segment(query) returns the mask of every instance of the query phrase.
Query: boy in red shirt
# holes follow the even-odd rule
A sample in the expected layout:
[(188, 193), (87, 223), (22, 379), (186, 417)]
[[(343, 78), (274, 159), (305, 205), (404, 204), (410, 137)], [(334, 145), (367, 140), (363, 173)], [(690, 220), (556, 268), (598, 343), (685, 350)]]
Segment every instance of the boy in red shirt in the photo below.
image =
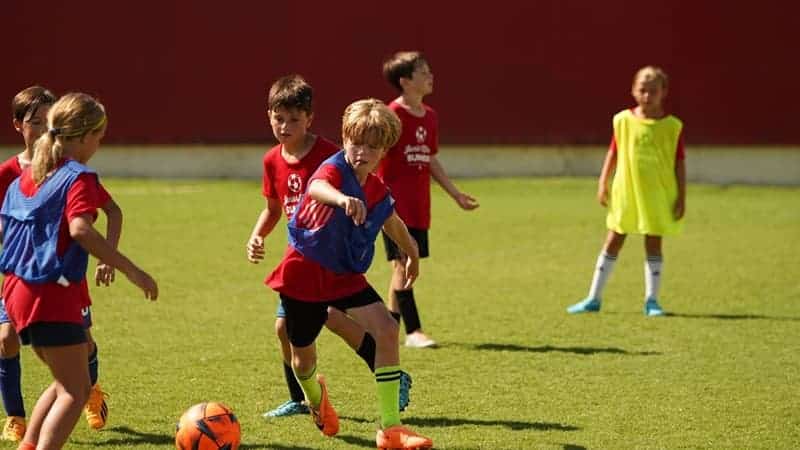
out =
[(403, 283), (410, 288), (418, 274), (418, 253), (413, 240), (399, 216), (394, 212), (393, 201), (385, 185), (372, 173), (388, 148), (396, 142), (400, 131), (400, 122), (394, 113), (377, 99), (356, 101), (345, 110), (342, 127), (344, 149), (324, 162), (311, 177), (308, 188), (289, 224), (290, 244), (282, 261), (265, 282), (279, 293), (286, 313), (287, 329), (292, 351), (292, 368), (301, 385), (316, 426), (327, 436), (334, 436), (339, 430), (338, 417), (330, 402), (324, 377), (317, 374), (316, 339), (327, 318), (329, 306), (344, 311), (366, 328), (376, 341), (375, 376), (381, 421), (376, 440), (377, 448), (430, 448), (433, 442), (401, 425), (398, 406), (401, 371), (399, 366), (398, 325), (389, 314), (380, 297), (364, 277), (374, 254), (374, 242), (381, 227), (408, 256), (404, 259)]
[[(323, 161), (339, 151), (339, 146), (326, 139), (309, 132), (313, 117), (313, 89), (301, 76), (289, 75), (279, 79), (271, 87), (268, 98), (268, 114), (273, 134), (279, 143), (265, 154), (263, 160), (263, 183), (262, 192), (266, 200), (266, 205), (259, 216), (247, 245), (247, 257), (250, 262), (257, 263), (264, 258), (264, 239), (273, 229), (284, 211), (288, 220), (292, 219), (311, 175)], [(275, 330), (281, 344), (285, 379), (289, 389), (290, 399), (272, 410), (265, 413), (263, 417), (281, 417), (309, 412), (303, 402), (304, 396), (291, 368), (291, 351), (286, 329), (286, 314), (280, 302), (276, 313)], [(328, 313), (327, 327), (342, 338), (366, 363), (374, 372), (375, 340), (364, 328), (336, 309), (331, 308)], [(399, 400), (402, 411), (409, 402), (408, 391), (411, 385), (410, 378), (404, 371), (401, 384), (403, 391)]]
[[(430, 177), (434, 179), (453, 199), (463, 210), (472, 210), (480, 206), (474, 198), (458, 190), (449, 178), (436, 156), (438, 152), (438, 117), (435, 111), (423, 102), (424, 97), (433, 92), (433, 75), (424, 56), (418, 52), (398, 52), (384, 62), (383, 73), (388, 82), (402, 93), (388, 105), (398, 116), (402, 123), (402, 133), (397, 143), (391, 147), (378, 168), (378, 175), (390, 189), (396, 201), (396, 211), (416, 240), (421, 258), (428, 257), (428, 230), (430, 226)], [(383, 238), (388, 260), (392, 263), (392, 276), (389, 289), (390, 310), (396, 319), (402, 317), (406, 332), (405, 346), (421, 348), (435, 346), (435, 342), (423, 332), (412, 288), (404, 288), (402, 281), (402, 253), (384, 233)]]

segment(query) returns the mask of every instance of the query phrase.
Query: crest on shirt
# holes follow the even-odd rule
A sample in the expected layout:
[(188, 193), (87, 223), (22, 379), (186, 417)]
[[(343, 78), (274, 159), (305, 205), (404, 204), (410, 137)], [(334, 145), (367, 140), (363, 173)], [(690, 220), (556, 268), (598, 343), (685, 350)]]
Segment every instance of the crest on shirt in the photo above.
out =
[(427, 131), (423, 126), (419, 126), (416, 130), (416, 137), (417, 141), (421, 144), (421, 143), (425, 142), (427, 135)]
[(291, 173), (287, 180), (287, 184), (289, 192), (295, 194), (300, 193), (302, 189), (302, 180), (299, 175), (295, 173)]

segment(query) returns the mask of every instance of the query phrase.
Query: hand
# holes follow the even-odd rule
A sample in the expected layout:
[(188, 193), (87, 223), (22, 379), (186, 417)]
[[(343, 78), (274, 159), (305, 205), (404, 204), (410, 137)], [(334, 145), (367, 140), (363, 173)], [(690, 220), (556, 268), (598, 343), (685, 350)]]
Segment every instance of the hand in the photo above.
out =
[(408, 289), (412, 287), (419, 275), (419, 258), (412, 258), (404, 255), (402, 260), (404, 268), (404, 278), (405, 280), (403, 289)]
[(265, 252), (264, 247), (264, 241), (262, 237), (257, 235), (251, 237), (246, 246), (248, 260), (252, 263), (257, 264), (259, 263), (259, 261), (264, 259)]
[(343, 208), (347, 216), (351, 217), (357, 227), (365, 222), (367, 213), (367, 208), (363, 201), (354, 197), (344, 196), (344, 197), (339, 206)]
[(608, 190), (607, 186), (603, 185), (602, 185), (598, 187), (597, 198), (598, 202), (604, 207), (608, 207)]
[(675, 203), (673, 213), (676, 220), (680, 219), (684, 216), (685, 212), (685, 199), (683, 198), (678, 198)]
[(158, 287), (156, 281), (147, 273), (136, 267), (130, 274), (126, 274), (127, 278), (144, 292), (145, 298), (154, 301), (158, 298)]
[(454, 198), (456, 202), (462, 209), (467, 210), (473, 210), (479, 207), (479, 204), (476, 199), (467, 194), (460, 192), (458, 192)]
[(96, 269), (95, 275), (96, 287), (101, 285), (108, 286), (115, 280), (115, 268), (102, 262), (98, 262)]

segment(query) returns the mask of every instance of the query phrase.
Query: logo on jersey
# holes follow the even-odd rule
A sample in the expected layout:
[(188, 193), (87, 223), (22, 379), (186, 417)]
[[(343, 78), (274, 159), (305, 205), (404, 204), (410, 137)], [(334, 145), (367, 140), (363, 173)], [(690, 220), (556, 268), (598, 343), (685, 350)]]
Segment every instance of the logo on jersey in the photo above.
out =
[(298, 193), (302, 192), (302, 178), (296, 173), (291, 173), (288, 178), (287, 183), (288, 188), (289, 192), (294, 193)]
[(421, 144), (426, 141), (427, 135), (427, 131), (424, 127), (420, 125), (417, 129), (415, 134), (418, 143)]

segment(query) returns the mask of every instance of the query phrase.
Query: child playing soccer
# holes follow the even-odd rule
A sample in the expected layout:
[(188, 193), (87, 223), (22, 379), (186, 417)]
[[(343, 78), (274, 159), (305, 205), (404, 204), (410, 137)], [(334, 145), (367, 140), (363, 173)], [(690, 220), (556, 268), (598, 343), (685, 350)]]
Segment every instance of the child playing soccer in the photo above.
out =
[[(301, 76), (291, 75), (280, 78), (272, 85), (268, 98), (268, 115), (273, 134), (279, 143), (265, 154), (263, 161), (263, 194), (266, 199), (266, 205), (257, 220), (247, 245), (247, 257), (250, 262), (257, 263), (264, 258), (264, 238), (272, 231), (284, 210), (288, 220), (292, 219), (310, 176), (320, 163), (338, 151), (339, 147), (326, 139), (309, 132), (313, 117), (313, 89)], [(291, 351), (286, 330), (286, 316), (283, 307), (279, 302), (276, 315), (275, 330), (281, 344), (285, 379), (289, 389), (290, 399), (276, 408), (265, 413), (264, 417), (280, 417), (309, 412), (303, 402), (304, 396), (291, 368)], [(340, 311), (332, 308), (328, 311), (327, 327), (342, 338), (366, 363), (374, 372), (375, 340), (366, 330)], [(410, 378), (404, 371), (401, 381), (400, 409), (404, 410), (409, 400)]]
[[(156, 282), (123, 255), (93, 228), (98, 209), (107, 202), (96, 174), (84, 165), (94, 155), (105, 132), (107, 120), (104, 107), (89, 95), (74, 93), (66, 95), (54, 103), (47, 115), (47, 131), (36, 141), (32, 163), (9, 187), (0, 213), (4, 243), (0, 259), (0, 269), (4, 274), (3, 296), (7, 313), (22, 343), (31, 346), (39, 358), (48, 366), (54, 380), (36, 402), (20, 450), (62, 448), (89, 397), (91, 389), (89, 369), (86, 364), (89, 354), (82, 310), (91, 304), (85, 276), (89, 252), (109, 266), (120, 270), (153, 301), (158, 293)], [(114, 280), (109, 276), (103, 282)]]
[[(598, 312), (601, 307), (602, 292), (628, 233), (644, 234), (646, 258), (644, 267), (646, 288), (645, 293), (644, 312), (645, 316), (662, 316), (664, 312), (658, 301), (663, 260), (662, 253), (662, 236), (678, 234), (681, 230), (685, 208), (686, 184), (685, 153), (683, 139), (683, 124), (677, 117), (665, 113), (663, 101), (667, 94), (668, 77), (659, 67), (648, 66), (639, 70), (633, 79), (632, 93), (638, 106), (618, 112), (613, 119), (613, 137), (600, 175), (597, 198), (601, 205), (608, 207), (606, 224), (609, 229), (604, 247), (598, 258), (589, 293), (586, 299), (567, 308), (568, 313)], [(608, 178), (614, 173), (609, 199)]]
[(352, 103), (344, 112), (342, 127), (344, 150), (327, 159), (314, 173), (289, 225), (290, 244), (282, 261), (267, 279), (267, 284), (279, 293), (286, 315), (286, 326), (292, 352), (292, 368), (302, 388), (314, 422), (324, 435), (333, 437), (339, 430), (338, 417), (330, 401), (327, 386), (322, 375), (317, 373), (316, 339), (327, 318), (329, 306), (344, 311), (366, 328), (376, 341), (375, 374), (380, 415), (380, 427), (376, 437), (377, 448), (430, 448), (433, 442), (401, 425), (398, 404), (400, 377), (398, 338), (398, 324), (389, 314), (380, 297), (368, 283), (364, 275), (374, 255), (374, 242), (381, 227), (406, 255), (403, 266), (404, 287), (410, 288), (418, 274), (418, 251), (403, 222), (394, 211), (393, 201), (385, 185), (372, 173), (387, 150), (397, 141), (401, 125), (396, 115), (379, 100), (369, 99)]
[[(0, 206), (10, 184), (20, 175), (23, 169), (29, 166), (33, 157), (34, 142), (46, 131), (47, 112), (57, 99), (50, 91), (40, 86), (33, 86), (20, 91), (12, 101), (12, 118), (14, 127), (23, 137), (26, 146), (23, 151), (0, 164)], [(0, 300), (0, 391), (7, 416), (0, 439), (12, 441), (22, 440), (26, 428), (24, 403), (21, 393), (21, 369), (19, 357), (19, 339), (5, 310), (4, 304)], [(103, 393), (96, 382), (98, 375), (97, 347), (91, 335), (91, 312), (89, 306), (84, 311), (84, 324), (90, 346), (89, 367), (93, 385), (89, 400), (84, 409), (88, 423), (95, 429), (101, 428), (105, 423), (107, 411)], [(115, 202), (108, 195), (108, 201), (101, 207), (108, 216), (108, 240), (114, 240), (115, 248), (121, 226), (121, 212)], [(99, 262), (96, 274), (97, 283), (108, 284), (108, 278), (113, 276), (113, 269)]]
[[(437, 158), (438, 146), (438, 117), (435, 111), (423, 102), (424, 97), (433, 92), (433, 75), (424, 56), (418, 52), (399, 52), (384, 62), (383, 73), (388, 82), (402, 94), (388, 105), (402, 121), (402, 133), (396, 145), (392, 146), (379, 166), (378, 174), (390, 189), (396, 201), (396, 211), (416, 240), (421, 258), (428, 257), (428, 230), (430, 226), (430, 177), (434, 179), (453, 199), (463, 210), (472, 210), (480, 206), (474, 198), (458, 190), (449, 178)], [(384, 233), (383, 238), (388, 260), (392, 263), (392, 276), (389, 289), (389, 307), (394, 317), (403, 319), (406, 333), (405, 346), (421, 348), (435, 346), (435, 342), (423, 332), (413, 290), (403, 286), (403, 254)]]

